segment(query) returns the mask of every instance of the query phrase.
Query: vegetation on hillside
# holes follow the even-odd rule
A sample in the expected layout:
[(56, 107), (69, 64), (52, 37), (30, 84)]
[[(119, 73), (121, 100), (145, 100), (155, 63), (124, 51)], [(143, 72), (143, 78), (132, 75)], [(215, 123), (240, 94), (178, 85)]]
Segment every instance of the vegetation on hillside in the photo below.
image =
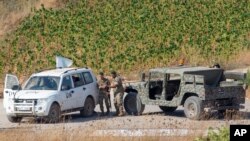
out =
[(64, 9), (50, 9), (42, 8), (38, 10), (34, 9), (32, 13), (21, 24), (16, 31), (10, 34), (0, 45), (0, 74), (2, 75), (7, 72), (19, 74), (29, 74), (37, 70), (44, 68), (50, 68), (55, 66), (55, 55), (61, 55), (73, 59), (75, 66), (87, 66), (92, 68), (97, 71), (101, 69), (108, 72), (111, 69), (115, 69), (121, 72), (128, 72), (136, 70), (141, 70), (152, 67), (169, 66), (181, 58), (192, 64), (209, 63), (213, 60), (220, 61), (227, 60), (238, 52), (249, 48), (250, 9), (248, 0), (230, 0), (226, 1), (220, 0), (161, 0), (157, 1), (147, 0), (143, 1), (135, 0), (118, 1), (114, 0), (107, 0), (103, 1), (93, 0), (80, 0), (77, 2), (69, 3)]
[(195, 141), (228, 141), (230, 140), (229, 136), (230, 138), (230, 133), (229, 128), (223, 127), (219, 129), (217, 130), (219, 131), (213, 131), (213, 129), (211, 128), (209, 129), (208, 134), (206, 137), (200, 137), (195, 139)]

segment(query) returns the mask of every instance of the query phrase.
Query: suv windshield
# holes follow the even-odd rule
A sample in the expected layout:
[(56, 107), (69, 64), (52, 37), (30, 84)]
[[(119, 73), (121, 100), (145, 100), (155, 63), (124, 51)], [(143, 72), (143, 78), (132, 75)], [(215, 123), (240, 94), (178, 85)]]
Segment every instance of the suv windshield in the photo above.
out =
[(60, 77), (46, 76), (34, 76), (30, 78), (26, 84), (26, 87), (25, 85), (24, 90), (57, 90), (58, 88), (59, 83), (60, 79)]

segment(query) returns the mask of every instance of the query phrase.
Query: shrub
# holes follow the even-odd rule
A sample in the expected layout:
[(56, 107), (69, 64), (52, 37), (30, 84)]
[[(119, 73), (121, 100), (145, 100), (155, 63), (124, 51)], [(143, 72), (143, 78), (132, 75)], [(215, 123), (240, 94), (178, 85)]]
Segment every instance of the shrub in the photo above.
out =
[(195, 139), (195, 141), (229, 141), (229, 139), (230, 133), (229, 128), (223, 127), (217, 130), (213, 130), (213, 128), (210, 128), (208, 132), (208, 135), (205, 137), (200, 137)]

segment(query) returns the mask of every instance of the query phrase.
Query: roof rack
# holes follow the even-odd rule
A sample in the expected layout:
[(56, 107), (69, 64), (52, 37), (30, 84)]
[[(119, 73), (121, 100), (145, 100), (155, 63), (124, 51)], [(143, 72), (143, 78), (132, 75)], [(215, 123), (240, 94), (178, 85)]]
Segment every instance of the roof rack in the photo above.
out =
[(35, 72), (38, 73), (45, 71), (52, 70), (56, 68), (46, 68), (48, 69), (44, 69), (37, 71)]
[[(73, 68), (69, 70), (65, 70), (67, 71), (63, 72), (64, 74), (69, 72), (70, 71), (77, 70), (81, 68)], [(88, 69), (88, 67), (84, 67), (82, 68)]]
[(69, 70), (67, 70), (63, 72), (64, 74), (69, 72), (70, 71), (77, 70), (79, 68), (73, 68)]

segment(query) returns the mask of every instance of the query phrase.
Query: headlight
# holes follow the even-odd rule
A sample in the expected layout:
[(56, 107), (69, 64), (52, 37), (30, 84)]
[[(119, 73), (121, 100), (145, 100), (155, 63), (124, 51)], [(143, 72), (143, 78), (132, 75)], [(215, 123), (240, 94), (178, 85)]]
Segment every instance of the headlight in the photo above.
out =
[(37, 105), (41, 105), (47, 102), (47, 99), (38, 99), (37, 101)]

